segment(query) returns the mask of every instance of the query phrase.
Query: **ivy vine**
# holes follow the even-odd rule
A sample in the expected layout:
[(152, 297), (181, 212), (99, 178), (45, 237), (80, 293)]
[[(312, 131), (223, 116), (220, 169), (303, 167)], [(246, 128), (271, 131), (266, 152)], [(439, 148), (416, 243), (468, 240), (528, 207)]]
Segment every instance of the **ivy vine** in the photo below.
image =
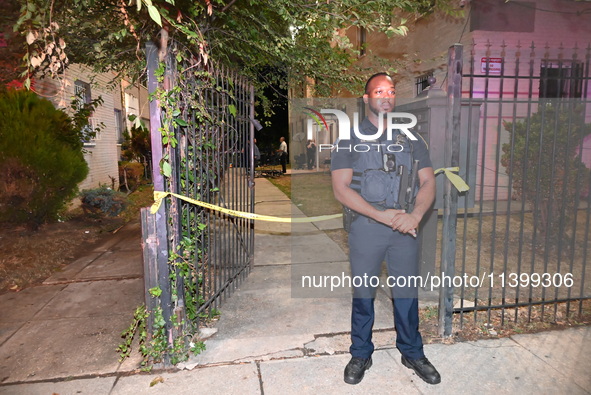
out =
[[(225, 120), (227, 116), (236, 117), (237, 109), (234, 104), (233, 83), (225, 80), (227, 88), (220, 87), (212, 74), (197, 67), (199, 63), (182, 61), (194, 58), (176, 47), (169, 47), (175, 61), (167, 63), (161, 62), (155, 73), (159, 86), (150, 99), (159, 101), (161, 113), (161, 126), (159, 130), (162, 136), (163, 157), (159, 165), (160, 171), (164, 175), (167, 189), (172, 191), (175, 182), (182, 191), (191, 191), (192, 197), (200, 200), (213, 198), (219, 190), (214, 181), (218, 179), (216, 169), (221, 165), (217, 153), (220, 136), (215, 139), (210, 135), (196, 133), (189, 142), (186, 132), (189, 127), (207, 127), (224, 125), (231, 133), (235, 133)], [(144, 359), (141, 366), (147, 368), (161, 362), (175, 364), (187, 360), (191, 353), (197, 354), (205, 349), (205, 344), (199, 340), (199, 324), (215, 318), (221, 313), (217, 310), (202, 311), (198, 308), (206, 303), (205, 287), (203, 271), (207, 264), (207, 227), (204, 211), (188, 204), (171, 201), (169, 224), (171, 246), (168, 259), (171, 302), (175, 308), (168, 324), (163, 313), (161, 301), (162, 290), (158, 287), (150, 290), (151, 297), (157, 300), (157, 306), (152, 312), (141, 306), (136, 310), (132, 324), (123, 334), (124, 342), (118, 349), (122, 359), (128, 358), (135, 333), (139, 333), (140, 352)], [(221, 119), (215, 119), (207, 110), (205, 96), (213, 92), (224, 97), (227, 115)], [(168, 84), (165, 80), (170, 72), (175, 72), (175, 85), (164, 89)], [(184, 142), (182, 156), (175, 153), (181, 138)], [(148, 335), (146, 323), (149, 318), (152, 323), (152, 333)], [(196, 162), (210, 163), (196, 171)], [(180, 221), (180, 235), (174, 230), (176, 221)], [(173, 166), (173, 157), (177, 157), (177, 163)]]

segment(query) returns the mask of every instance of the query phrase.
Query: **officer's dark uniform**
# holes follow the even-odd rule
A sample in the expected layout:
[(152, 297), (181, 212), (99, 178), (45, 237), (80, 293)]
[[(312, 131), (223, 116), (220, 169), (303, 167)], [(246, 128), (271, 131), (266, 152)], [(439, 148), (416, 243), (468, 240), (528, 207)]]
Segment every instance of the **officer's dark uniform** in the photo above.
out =
[[(419, 160), (419, 169), (432, 166), (426, 145), (421, 138), (415, 141), (399, 137), (395, 130), (392, 141), (387, 141), (385, 131), (382, 139), (379, 143), (381, 152), (356, 152), (352, 147), (361, 143), (361, 151), (369, 147), (377, 148), (376, 142), (364, 142), (353, 138), (347, 141), (341, 140), (338, 144), (339, 149), (332, 152), (331, 161), (331, 170), (335, 170), (348, 168), (353, 169), (353, 180), (350, 186), (376, 207), (391, 208), (398, 208), (398, 189), (399, 181), (394, 172), (384, 171), (385, 162), (393, 158), (382, 155), (387, 152), (386, 147), (396, 143), (395, 150), (405, 147), (400, 153), (395, 153), (396, 166), (403, 164), (409, 168), (413, 160)], [(358, 214), (350, 225), (349, 237), (351, 275), (355, 278), (369, 278), (380, 275), (382, 262), (386, 260), (389, 277), (396, 277), (418, 276), (418, 240), (409, 234), (402, 234), (385, 225)], [(397, 334), (396, 345), (402, 355), (412, 360), (424, 357), (422, 340), (419, 330), (417, 287), (392, 287), (392, 294), (394, 301), (394, 315)], [(369, 358), (375, 349), (372, 340), (372, 329), (374, 321), (374, 305), (375, 289), (361, 287), (355, 289), (352, 304), (351, 344), (350, 351), (353, 357)], [(375, 135), (377, 129), (366, 117), (360, 125), (360, 132), (364, 135)]]

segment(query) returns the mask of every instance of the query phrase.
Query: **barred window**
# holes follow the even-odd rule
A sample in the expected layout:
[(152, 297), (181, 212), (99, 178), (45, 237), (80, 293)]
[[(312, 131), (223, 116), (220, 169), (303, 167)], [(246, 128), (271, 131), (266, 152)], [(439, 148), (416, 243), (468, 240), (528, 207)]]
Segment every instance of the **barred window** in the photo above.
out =
[(429, 72), (431, 73), (427, 73), (415, 78), (416, 95), (418, 96), (418, 95), (429, 87), (428, 79), (433, 76), (433, 72)]
[(579, 62), (561, 61), (544, 61), (541, 66), (540, 73), (539, 98), (581, 98), (583, 86), (583, 64)]

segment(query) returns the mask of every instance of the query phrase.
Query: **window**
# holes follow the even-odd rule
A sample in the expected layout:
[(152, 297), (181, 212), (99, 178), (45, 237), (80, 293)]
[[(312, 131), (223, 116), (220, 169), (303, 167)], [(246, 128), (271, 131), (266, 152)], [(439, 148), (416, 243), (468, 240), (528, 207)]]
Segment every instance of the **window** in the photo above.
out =
[(550, 61), (545, 60), (541, 65), (540, 74), (539, 97), (542, 98), (581, 98), (583, 86), (583, 64), (578, 62)]
[[(90, 104), (92, 100), (91, 93), (91, 89), (90, 84), (80, 80), (76, 80), (74, 86), (74, 90), (75, 96), (78, 101), (80, 107), (86, 104)], [(92, 138), (88, 137), (94, 133), (94, 127), (95, 121), (91, 116), (89, 119), (89, 124), (82, 130), (83, 140), (84, 144), (91, 147), (95, 145), (96, 136)]]
[(75, 96), (79, 98), (83, 104), (89, 104), (91, 101), (91, 91), (90, 84), (87, 83), (76, 79), (75, 84)]
[(117, 144), (122, 144), (124, 140), (123, 131), (124, 127), (124, 123), (122, 117), (122, 111), (118, 109), (114, 109), (114, 113), (116, 124), (116, 130)]
[(420, 76), (415, 79), (416, 94), (418, 97), (418, 95), (429, 87), (428, 79), (432, 77), (433, 77), (433, 72), (431, 72)]
[(126, 126), (129, 131), (134, 126), (134, 122), (130, 121), (129, 118), (131, 116), (136, 116), (140, 113), (139, 108), (139, 102), (138, 98), (134, 95), (128, 92), (126, 92), (124, 96), (125, 111), (127, 115)]

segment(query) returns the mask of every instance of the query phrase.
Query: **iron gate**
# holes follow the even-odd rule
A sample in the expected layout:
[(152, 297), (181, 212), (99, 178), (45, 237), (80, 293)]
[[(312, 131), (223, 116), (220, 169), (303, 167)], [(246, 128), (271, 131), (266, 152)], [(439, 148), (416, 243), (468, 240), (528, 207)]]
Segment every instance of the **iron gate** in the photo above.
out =
[(467, 192), (474, 195), (475, 203), (472, 207), (458, 210), (455, 273), (465, 277), (455, 289), (454, 313), (459, 313), (461, 318), (470, 313), (476, 321), (479, 314), (485, 314), (488, 322), (495, 316), (503, 325), (507, 319), (515, 321), (538, 319), (557, 322), (574, 313), (581, 313), (585, 300), (591, 299), (591, 273), (586, 263), (591, 251), (591, 126), (590, 67), (591, 47), (571, 49), (516, 45), (512, 48), (504, 43), (497, 46), (489, 44), (472, 47), (469, 56), (464, 58), (463, 101), (481, 103), (476, 180), (476, 189)]
[[(254, 205), (253, 172), (253, 134), (254, 90), (247, 80), (236, 73), (223, 67), (205, 70), (203, 63), (194, 58), (185, 60), (171, 43), (164, 62), (159, 62), (157, 49), (152, 43), (147, 46), (149, 80), (149, 93), (155, 96), (151, 103), (151, 119), (155, 190), (171, 192), (190, 199), (219, 206), (221, 210), (209, 209), (176, 197), (169, 198), (156, 215), (153, 232), (144, 229), (145, 244), (150, 245), (150, 234), (157, 240), (152, 243), (152, 253), (144, 253), (145, 266), (146, 300), (148, 311), (161, 307), (168, 331), (180, 330), (174, 322), (196, 329), (200, 320), (212, 316), (223, 301), (249, 273), (253, 262), (254, 232), (253, 220), (229, 216), (223, 209), (253, 212)], [(150, 290), (157, 286), (162, 291), (156, 303)]]

